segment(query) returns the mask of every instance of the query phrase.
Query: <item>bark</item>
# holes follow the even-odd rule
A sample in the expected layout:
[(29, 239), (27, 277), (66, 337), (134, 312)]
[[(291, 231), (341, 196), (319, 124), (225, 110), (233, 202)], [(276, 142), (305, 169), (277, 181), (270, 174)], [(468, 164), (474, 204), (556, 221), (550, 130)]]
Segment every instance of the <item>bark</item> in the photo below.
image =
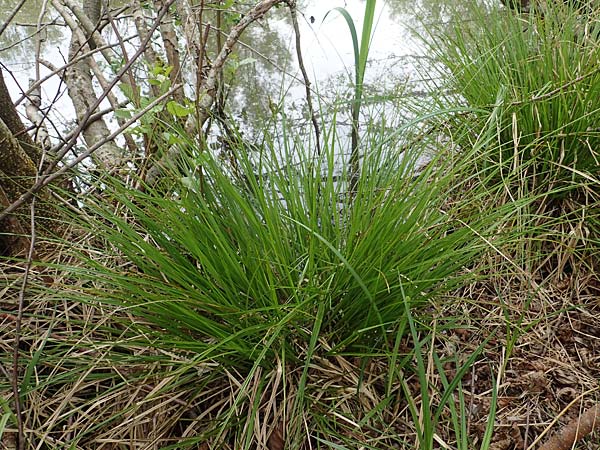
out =
[[(78, 42), (82, 46), (88, 42), (88, 36), (90, 37), (89, 42), (98, 47), (103, 48), (100, 52), (109, 65), (113, 64), (115, 57), (107, 43), (102, 37), (91, 20), (86, 15), (79, 5), (71, 0), (52, 0), (52, 5), (65, 21), (65, 22), (72, 32), (72, 35), (77, 38)], [(86, 48), (89, 49), (89, 44)]]
[(205, 49), (211, 25), (207, 24), (203, 33), (202, 29), (203, 25), (202, 21), (204, 10), (204, 1), (201, 1), (199, 7), (194, 8), (190, 5), (189, 0), (176, 0), (176, 6), (178, 15), (182, 18), (182, 24), (186, 45), (190, 53), (194, 59), (194, 70), (190, 71), (195, 78), (191, 80), (197, 94), (200, 90), (200, 86), (203, 81), (203, 71), (206, 54)]
[[(4, 211), (9, 206), (32, 188), (36, 180), (38, 170), (36, 164), (27, 154), (11, 131), (1, 119), (0, 122), (0, 211)], [(4, 256), (14, 256), (23, 252), (27, 247), (23, 240), (8, 235), (12, 234), (23, 235), (23, 229), (29, 229), (29, 202), (24, 202), (20, 207), (6, 217), (0, 220), (0, 254)], [(59, 232), (58, 224), (54, 219), (58, 216), (47, 192), (43, 191), (36, 196), (39, 200), (37, 208), (41, 232)], [(12, 104), (0, 104), (0, 108), (15, 108)]]
[[(69, 96), (73, 103), (77, 119), (79, 122), (83, 121), (87, 113), (97, 100), (97, 97), (94, 91), (93, 82), (90, 65), (88, 61), (82, 60), (73, 65), (66, 73), (65, 80), (69, 94)], [(123, 156), (121, 151), (114, 141), (109, 141), (100, 147), (93, 155), (93, 159), (96, 165), (106, 170), (111, 170), (120, 167), (122, 163)], [(99, 119), (89, 123), (84, 129), (82, 133), (87, 146), (91, 147), (111, 134), (104, 120)], [(71, 42), (69, 56), (70, 60), (75, 58), (80, 45), (78, 41), (75, 39)]]
[[(33, 187), (36, 181), (38, 170), (43, 170), (41, 149), (34, 144), (32, 139), (26, 132), (25, 128), (9, 95), (0, 68), (0, 215), (0, 256), (23, 256), (29, 247), (29, 239), (25, 230), (29, 230), (30, 215), (29, 202), (22, 202), (17, 209), (10, 206), (17, 201)], [(39, 191), (36, 196), (38, 200), (36, 211), (40, 232), (45, 233), (60, 233), (59, 222), (55, 220), (57, 216), (55, 204), (50, 198), (47, 191)], [(67, 188), (69, 183), (63, 184), (64, 178), (54, 180)], [(10, 207), (12, 211), (7, 214), (6, 210)], [(30, 101), (37, 102), (34, 96)]]
[(26, 153), (6, 124), (0, 120), (0, 184), (6, 195), (9, 200), (16, 199), (28, 190), (33, 184), (37, 171), (33, 161)]
[(30, 87), (26, 109), (26, 113), (27, 117), (36, 128), (34, 135), (34, 140), (37, 146), (45, 151), (49, 150), (51, 147), (51, 140), (46, 126), (44, 122), (45, 116), (41, 109), (41, 86), (31, 88), (35, 80), (30, 80)]
[[(171, 82), (171, 85), (182, 84), (182, 71), (178, 47), (178, 43), (175, 30), (173, 23), (174, 19), (168, 11), (164, 19), (160, 25), (160, 31), (164, 46), (168, 65), (172, 67), (169, 77)], [(174, 92), (174, 100), (181, 104), (183, 104), (185, 98), (183, 90)], [(154, 0), (158, 11), (164, 4), (164, 0)]]
[[(25, 128), (13, 104), (4, 80), (2, 70), (0, 70), (0, 119), (8, 128), (13, 136), (18, 140), (19, 144), (32, 161), (38, 163), (41, 158), (41, 152), (27, 133)], [(0, 140), (2, 137), (0, 134)]]
[[(0, 120), (0, 208), (3, 210), (33, 185), (37, 171), (33, 162), (3, 120)], [(29, 242), (22, 224), (26, 223), (27, 205), (25, 205), (13, 213), (0, 221), (0, 256), (24, 256), (29, 246)], [(11, 104), (1, 103), (0, 110), (15, 109)]]
[[(5, 256), (21, 257), (26, 255), (30, 244), (30, 241), (26, 233), (20, 220), (15, 216), (9, 216), (0, 221), (0, 255)], [(0, 186), (0, 208), (5, 208), (9, 206), (11, 202), (9, 200), (1, 185)], [(4, 174), (0, 172), (0, 177), (4, 177)]]
[(99, 28), (100, 21), (102, 9), (101, 0), (83, 0), (83, 10), (86, 15), (92, 23), (95, 29)]

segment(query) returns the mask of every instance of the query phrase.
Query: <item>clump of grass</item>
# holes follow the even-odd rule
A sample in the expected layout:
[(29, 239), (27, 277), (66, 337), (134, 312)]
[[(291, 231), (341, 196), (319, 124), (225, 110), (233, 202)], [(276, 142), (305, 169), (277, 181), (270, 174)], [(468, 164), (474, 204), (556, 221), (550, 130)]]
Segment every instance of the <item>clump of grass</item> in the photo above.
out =
[(600, 143), (600, 72), (598, 68), (600, 49), (597, 39), (600, 24), (597, 12), (585, 14), (570, 2), (545, 2), (527, 14), (519, 14), (507, 9), (486, 9), (474, 3), (470, 19), (447, 29), (437, 29), (427, 38), (432, 54), (441, 62), (438, 67), (448, 81), (438, 92), (448, 92), (437, 97), (437, 106), (462, 104), (472, 109), (470, 113), (458, 115), (449, 124), (450, 136), (461, 150), (475, 149), (477, 155), (470, 164), (464, 164), (462, 178), (475, 180), (475, 188), (482, 193), (488, 188), (492, 193), (485, 201), (493, 207), (526, 198), (537, 199), (524, 212), (526, 217), (537, 216), (534, 226), (524, 225), (520, 211), (516, 211), (510, 227), (516, 233), (513, 247), (503, 249), (525, 277), (531, 277), (534, 268), (539, 282), (584, 270), (593, 270), (598, 253), (598, 206), (600, 181), (597, 176), (600, 165), (596, 148)]
[(316, 316), (323, 321), (322, 327), (341, 349), (354, 344), (387, 340), (387, 333), (403, 314), (405, 298), (420, 304), (467, 261), (478, 247), (465, 245), (473, 237), (463, 228), (455, 228), (435, 206), (441, 185), (431, 188), (424, 174), (413, 181), (408, 175), (416, 156), (408, 154), (402, 158), (374, 143), (355, 195), (356, 205), (350, 202), (334, 172), (334, 144), (330, 144), (326, 158), (316, 164), (298, 141), (287, 140), (281, 153), (271, 149), (277, 143), (269, 142), (255, 158), (239, 147), (236, 165), (231, 171), (216, 156), (191, 148), (184, 135), (180, 137), (189, 150), (179, 169), (170, 173), (167, 191), (134, 191), (115, 180), (110, 181), (119, 209), (89, 200), (89, 221), (102, 239), (116, 250), (114, 256), (128, 260), (127, 271), (96, 266), (96, 276), (101, 278), (106, 290), (92, 293), (99, 299), (133, 308), (138, 315), (169, 331), (174, 345), (227, 358), (229, 354), (254, 362), (265, 344), (287, 347), (289, 333), (307, 339), (304, 328), (311, 327)]
[(427, 37), (432, 53), (445, 67), (444, 72), (450, 79), (450, 90), (469, 106), (491, 112), (494, 108), (498, 109), (492, 120), (489, 114), (476, 115), (479, 125), (489, 120), (494, 121), (496, 141), (486, 168), (498, 174), (497, 180), (510, 171), (522, 172), (521, 181), (531, 189), (544, 190), (554, 197), (562, 196), (575, 185), (589, 183), (588, 176), (597, 173), (599, 165), (597, 149), (600, 142), (600, 72), (599, 17), (597, 12), (584, 16), (572, 2), (552, 2), (535, 7), (529, 14), (519, 14), (507, 9), (487, 9), (474, 4), (472, 20), (458, 23), (450, 30), (437, 30)]
[[(359, 361), (358, 374), (365, 374), (368, 358), (379, 357), (390, 361), (391, 366), (385, 403), (399, 394), (390, 387), (397, 384), (407, 358), (400, 356), (398, 346), (409, 328), (416, 334), (416, 323), (407, 312), (418, 317), (428, 304), (460, 284), (462, 267), (470, 265), (484, 251), (507, 209), (485, 216), (466, 216), (473, 209), (471, 200), (447, 201), (457, 191), (456, 169), (441, 157), (416, 174), (425, 143), (417, 130), (408, 126), (391, 137), (378, 133), (368, 135), (369, 147), (353, 196), (347, 195), (347, 174), (337, 164), (338, 141), (334, 125), (325, 134), (324, 153), (316, 160), (308, 144), (284, 128), (280, 138), (267, 138), (261, 147), (250, 153), (241, 139), (234, 150), (235, 164), (227, 163), (208, 151), (197, 148), (183, 133), (177, 138), (182, 155), (177, 167), (171, 167), (160, 188), (133, 189), (117, 179), (102, 179), (104, 190), (113, 194), (110, 202), (92, 196), (80, 200), (83, 209), (75, 218), (79, 226), (95, 234), (95, 240), (80, 253), (84, 266), (71, 271), (86, 282), (70, 298), (127, 312), (122, 326), (144, 339), (134, 341), (160, 352), (191, 354), (195, 365), (212, 364), (223, 377), (241, 378), (238, 392), (220, 411), (210, 415), (207, 431), (195, 440), (229, 438), (234, 448), (248, 448), (257, 438), (249, 424), (239, 422), (240, 409), (253, 418), (265, 404), (250, 391), (270, 385), (264, 377), (283, 376), (284, 392), (296, 392), (287, 407), (289, 442), (302, 442), (302, 420), (311, 420), (311, 381), (316, 362), (342, 355), (351, 355)], [(281, 404), (279, 393), (271, 401)], [(88, 256), (102, 254), (102, 259)]]

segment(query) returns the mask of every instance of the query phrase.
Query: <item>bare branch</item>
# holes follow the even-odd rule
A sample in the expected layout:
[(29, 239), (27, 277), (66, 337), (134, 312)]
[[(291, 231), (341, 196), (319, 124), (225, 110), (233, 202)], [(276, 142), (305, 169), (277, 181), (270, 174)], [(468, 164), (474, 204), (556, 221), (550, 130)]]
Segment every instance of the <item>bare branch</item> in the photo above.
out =
[[(117, 41), (121, 49), (121, 53), (123, 58), (125, 62), (129, 62), (129, 56), (125, 44), (125, 39), (123, 39), (116, 25), (111, 13), (107, 11), (107, 17), (110, 24), (116, 37), (117, 37)], [(127, 72), (129, 84), (136, 96), (134, 102), (139, 108), (139, 98), (137, 98), (138, 89), (136, 81), (134, 76), (131, 70)], [(105, 5), (106, 10), (108, 11), (108, 5)], [(151, 43), (149, 43), (147, 47), (151, 47)], [(141, 35), (138, 38), (143, 39)]]
[(199, 110), (197, 127), (201, 129), (209, 116), (209, 111), (215, 100), (217, 84), (219, 75), (226, 61), (240, 37), (243, 31), (253, 22), (261, 18), (274, 6), (285, 0), (262, 0), (251, 9), (231, 30), (219, 54), (214, 61), (200, 92), (198, 106)]
[(310, 86), (311, 84), (304, 65), (301, 47), (300, 31), (297, 18), (296, 7), (296, 0), (287, 0), (291, 15), (296, 39), (295, 43), (299, 67), (303, 76), (306, 95), (307, 104), (312, 124), (314, 129), (316, 142), (316, 154), (321, 155), (320, 132), (319, 127), (313, 106)]
[(19, 4), (15, 7), (8, 17), (6, 21), (0, 27), (0, 37), (12, 21), (16, 15), (23, 6), (25, 4), (26, 0), (21, 0)]
[(539, 450), (570, 450), (579, 441), (595, 431), (596, 429), (600, 428), (600, 404), (597, 404), (570, 422), (558, 433), (544, 444)]
[[(41, 63), (51, 70), (51, 73), (43, 77), (39, 80), (32, 84), (26, 92), (14, 102), (15, 106), (18, 106), (22, 101), (26, 99), (31, 92), (53, 76), (59, 75), (71, 66), (106, 48), (111, 48), (120, 44), (115, 43), (89, 51), (79, 55), (78, 56), (62, 66), (56, 67), (51, 63), (40, 58)], [(131, 36), (124, 39), (124, 41), (129, 41), (137, 38), (137, 36)]]

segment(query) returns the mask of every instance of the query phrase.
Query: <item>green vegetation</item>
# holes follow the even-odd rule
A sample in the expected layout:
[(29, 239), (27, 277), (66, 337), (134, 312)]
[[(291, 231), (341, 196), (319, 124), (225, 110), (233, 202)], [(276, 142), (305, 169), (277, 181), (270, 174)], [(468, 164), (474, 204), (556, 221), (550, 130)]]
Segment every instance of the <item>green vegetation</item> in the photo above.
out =
[[(556, 195), (593, 180), (598, 166), (597, 148), (600, 141), (600, 129), (596, 126), (600, 119), (600, 47), (597, 40), (600, 32), (600, 22), (595, 14), (583, 16), (578, 8), (569, 3), (550, 2), (533, 8), (530, 14), (516, 15), (511, 11), (475, 9), (472, 20), (455, 25), (451, 35), (432, 32), (428, 39), (431, 53), (450, 71), (451, 87), (468, 105), (489, 111), (496, 108), (496, 114), (492, 118), (496, 133), (495, 150), (484, 169), (496, 171), (500, 179), (508, 172), (520, 171), (527, 187)], [(481, 113), (474, 117), (476, 129), (491, 119), (489, 113)], [(460, 118), (459, 126), (464, 126), (464, 118)]]
[[(543, 16), (473, 8), (477, 20), (448, 31), (436, 30), (427, 39), (447, 81), (434, 108), (391, 132), (373, 127), (359, 137), (362, 159), (357, 180), (351, 178), (358, 165), (340, 166), (344, 150), (336, 115), (321, 122), (323, 149), (318, 156), (306, 130), (295, 131), (284, 120), (263, 132), (263, 142), (248, 144), (241, 135), (230, 133), (225, 156), (190, 138), (175, 125), (161, 125), (169, 137), (160, 150), (177, 154), (157, 185), (145, 185), (142, 180), (100, 174), (87, 195), (78, 195), (64, 212), (75, 228), (59, 257), (40, 268), (52, 272), (54, 283), (29, 287), (39, 297), (25, 313), (37, 325), (24, 340), (23, 363), (27, 365), (20, 390), (27, 412), (30, 441), (43, 449), (130, 448), (270, 449), (494, 449), (509, 433), (510, 404), (538, 389), (550, 389), (514, 373), (554, 374), (545, 359), (562, 360), (542, 343), (563, 317), (583, 323), (600, 313), (589, 300), (599, 285), (597, 273), (600, 217), (597, 148), (600, 141), (600, 47), (595, 35), (596, 21), (567, 5), (546, 7)], [(365, 25), (360, 48), (353, 32), (357, 65), (353, 119), (357, 120), (371, 28)], [(553, 410), (531, 421), (536, 436), (569, 401), (555, 394)], [(16, 422), (8, 400), (1, 400), (0, 434)], [(367, 2), (366, 20), (373, 22), (372, 2)], [(566, 281), (571, 292), (567, 295), (557, 286)], [(581, 327), (583, 336), (598, 329)], [(1, 364), (11, 366), (8, 353)]]
[[(240, 140), (233, 153), (240, 156), (232, 166), (210, 153), (196, 148), (184, 135), (179, 135), (181, 160), (167, 175), (168, 185), (140, 190), (128, 188), (116, 179), (103, 179), (120, 207), (116, 208), (103, 198), (85, 200), (85, 208), (72, 217), (79, 227), (95, 233), (94, 247), (83, 247), (83, 253), (97, 256), (78, 258), (84, 262), (76, 277), (90, 281), (68, 297), (71, 302), (100, 303), (128, 311), (137, 320), (127, 324), (129, 332), (145, 338), (132, 341), (162, 351), (186, 351), (198, 366), (218, 364), (214, 372), (221, 378), (233, 366), (248, 383), (255, 383), (259, 372), (269, 379), (274, 369), (285, 362), (285, 371), (300, 372), (300, 379), (280, 381), (299, 393), (286, 415), (298, 418), (309, 417), (315, 400), (307, 395), (307, 377), (316, 361), (343, 355), (357, 358), (365, 365), (371, 357), (388, 359), (392, 368), (381, 380), (387, 387), (380, 401), (385, 404), (404, 392), (402, 369), (410, 360), (395, 350), (410, 329), (418, 342), (418, 332), (429, 319), (418, 325), (419, 311), (464, 282), (459, 273), (489, 247), (485, 239), (494, 239), (502, 216), (514, 211), (504, 208), (489, 216), (471, 217), (464, 200), (448, 208), (446, 200), (457, 187), (455, 170), (437, 159), (418, 175), (410, 176), (424, 150), (414, 141), (400, 154), (400, 142), (378, 133), (366, 137), (370, 151), (353, 196), (346, 195), (344, 181), (337, 181), (335, 124), (327, 129), (323, 155), (315, 161), (311, 150), (288, 130), (278, 130), (283, 140), (266, 139), (260, 151), (248, 152)], [(236, 436), (235, 410), (241, 408), (248, 417), (258, 417), (262, 402), (251, 403), (245, 386), (232, 403), (210, 419), (223, 425), (207, 431), (196, 439), (223, 438), (233, 448), (257, 445), (252, 434)], [(300, 442), (303, 431), (299, 420), (288, 419), (288, 433)], [(328, 438), (339, 428), (331, 424), (316, 436)], [(431, 423), (421, 432), (431, 445)], [(405, 127), (403, 140), (412, 130)], [(429, 182), (437, 171), (437, 183)], [(482, 235), (475, 238), (472, 227)]]
[(332, 10), (340, 13), (344, 18), (348, 26), (352, 40), (355, 66), (354, 67), (355, 76), (354, 81), (354, 96), (351, 111), (352, 122), (351, 143), (350, 172), (350, 191), (354, 191), (356, 187), (356, 181), (359, 175), (360, 168), (359, 129), (360, 112), (363, 101), (363, 94), (364, 88), (363, 84), (369, 52), (372, 35), (372, 30), (375, 12), (376, 0), (367, 0), (365, 5), (360, 44), (359, 43), (355, 23), (348, 11), (344, 8), (339, 7)]

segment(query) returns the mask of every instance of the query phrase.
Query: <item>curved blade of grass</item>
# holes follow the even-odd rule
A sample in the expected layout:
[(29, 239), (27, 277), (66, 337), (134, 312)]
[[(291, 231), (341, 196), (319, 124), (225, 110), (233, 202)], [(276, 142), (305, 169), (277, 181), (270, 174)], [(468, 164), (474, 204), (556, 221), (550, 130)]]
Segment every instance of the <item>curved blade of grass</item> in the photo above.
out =
[(366, 65), (368, 57), (372, 31), (376, 0), (367, 0), (363, 19), (363, 23), (360, 46), (359, 46), (357, 34), (353, 19), (345, 8), (338, 7), (332, 10), (340, 13), (345, 19), (350, 31), (354, 50), (355, 70), (355, 84), (354, 97), (351, 110), (352, 123), (350, 169), (349, 173), (350, 187), (350, 193), (354, 192), (358, 181), (358, 177), (360, 168), (359, 163), (358, 130), (362, 99), (364, 75), (366, 70)]
[(355, 82), (357, 86), (359, 82), (359, 78), (358, 76), (359, 72), (358, 67), (360, 59), (360, 50), (358, 41), (358, 37), (355, 25), (352, 17), (346, 9), (342, 7), (336, 7), (326, 13), (324, 19), (333, 11), (340, 13), (345, 20), (348, 26), (351, 36), (353, 46), (355, 66)]
[(12, 414), (7, 412), (0, 416), (0, 439), (1, 439), (9, 419), (11, 418)]

